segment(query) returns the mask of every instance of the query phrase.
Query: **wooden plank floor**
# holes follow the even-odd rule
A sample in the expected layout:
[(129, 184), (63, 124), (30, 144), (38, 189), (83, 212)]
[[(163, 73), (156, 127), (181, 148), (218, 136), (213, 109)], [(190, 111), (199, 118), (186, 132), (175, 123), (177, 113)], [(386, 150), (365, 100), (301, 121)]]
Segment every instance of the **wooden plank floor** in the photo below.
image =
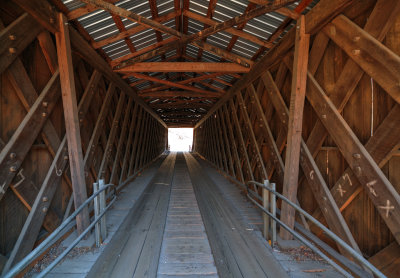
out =
[(218, 271), (219, 277), (289, 277), (280, 264), (276, 259), (271, 252), (271, 248), (260, 237), (256, 235), (254, 230), (248, 228), (248, 223), (244, 222), (239, 214), (238, 210), (227, 201), (212, 180), (208, 176), (201, 166), (191, 154), (185, 152), (185, 157), (196, 196), (216, 264)]
[(289, 277), (271, 253), (269, 246), (253, 233), (253, 229), (249, 229), (249, 223), (239, 217), (236, 208), (221, 195), (218, 189), (197, 161), (189, 154), (170, 154), (162, 164), (155, 177), (128, 216), (90, 272), (87, 277), (240, 277)]
[(108, 245), (105, 251), (100, 257), (89, 273), (87, 277), (154, 277), (156, 276), (167, 211), (169, 202), (170, 191), (174, 168), (176, 155), (175, 153), (171, 153), (162, 164), (153, 180), (146, 189), (141, 198), (133, 208), (125, 220), (125, 222)]
[(217, 272), (211, 250), (192, 185), (184, 158), (182, 154), (178, 154), (176, 160), (175, 171), (171, 191), (166, 223), (161, 252), (158, 270), (158, 277), (172, 277), (184, 275), (184, 277), (218, 277)]

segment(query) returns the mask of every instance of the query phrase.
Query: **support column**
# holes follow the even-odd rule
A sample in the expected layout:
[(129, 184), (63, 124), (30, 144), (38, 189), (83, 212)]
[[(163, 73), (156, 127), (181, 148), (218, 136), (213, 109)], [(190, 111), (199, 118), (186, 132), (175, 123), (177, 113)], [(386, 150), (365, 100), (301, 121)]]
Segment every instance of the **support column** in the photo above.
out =
[[(291, 94), (289, 114), (288, 130), (284, 177), (283, 190), (283, 195), (293, 202), (296, 202), (298, 183), (300, 148), (300, 146), (302, 135), (302, 124), (304, 103), (306, 87), (307, 75), (309, 44), (309, 34), (305, 34), (305, 19), (302, 15), (297, 22), (296, 29), (295, 51), (294, 55), (293, 72)], [(284, 202), (283, 201), (282, 208), (281, 220), (291, 228), (294, 228), (295, 214), (295, 210)], [(287, 240), (292, 239), (292, 235), (282, 228), (280, 231), (280, 237)]]
[[(84, 167), (79, 122), (76, 96), (74, 76), (72, 61), (71, 48), (67, 18), (61, 13), (59, 13), (59, 23), (60, 31), (55, 34), (56, 36), (58, 61), (60, 72), (60, 77), (62, 93), (62, 97), (68, 147), (70, 166), (71, 178), (73, 190), (75, 208), (77, 208), (87, 199), (87, 195), (84, 171)], [(89, 224), (89, 217), (88, 210), (86, 207), (76, 218), (78, 234), (81, 234)]]

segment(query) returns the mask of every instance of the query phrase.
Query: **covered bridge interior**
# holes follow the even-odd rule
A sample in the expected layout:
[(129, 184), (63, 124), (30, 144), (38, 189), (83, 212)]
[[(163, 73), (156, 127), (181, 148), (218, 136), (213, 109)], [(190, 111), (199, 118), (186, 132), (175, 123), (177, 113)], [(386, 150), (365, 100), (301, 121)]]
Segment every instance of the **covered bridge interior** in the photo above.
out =
[[(140, 199), (166, 206), (154, 209), (163, 224), (147, 235), (156, 238), (146, 258), (138, 254), (136, 272), (128, 273), (103, 269), (83, 275), (125, 277), (172, 276), (159, 270), (158, 264), (163, 255), (172, 200), (195, 204), (201, 214), (189, 218), (201, 222), (214, 260), (210, 267), (187, 268), (180, 274), (228, 277), (286, 277), (287, 271), (269, 265), (268, 255), (254, 234), (236, 230), (247, 247), (232, 246), (238, 270), (232, 269), (222, 238), (229, 244), (241, 241), (223, 227), (223, 221), (232, 217), (221, 204), (222, 196), (212, 192), (218, 175), (221, 184), (230, 183), (228, 189), (253, 199), (252, 207), (269, 223), (269, 219), (254, 203), (270, 208), (273, 204), (266, 204), (267, 190), (250, 181), (276, 185), (276, 190), (318, 220), (362, 257), (387, 277), (400, 277), (400, 2), (396, 0), (143, 0), (1, 0), (0, 7), (0, 269), (5, 275), (60, 226), (62, 222), (94, 192), (93, 185), (103, 179), (106, 184), (113, 184), (118, 198), (123, 198), (127, 188), (135, 188), (148, 175), (153, 175)], [(377, 274), (356, 259), (354, 255), (293, 208), (278, 198), (277, 208), (279, 221), (315, 243), (320, 250), (352, 275), (366, 277)], [(169, 153), (167, 132), (170, 127), (190, 127), (194, 129), (192, 153)], [(66, 235), (75, 229), (78, 235), (87, 228), (93, 216), (93, 204), (80, 212)], [(111, 240), (109, 250), (101, 258), (113, 265), (119, 246)], [(292, 239), (293, 235), (279, 225), (278, 236), (283, 241)], [(133, 231), (142, 222), (126, 218), (123, 224)], [(245, 254), (246, 247), (250, 249), (259, 266), (252, 266)], [(176, 197), (173, 192), (182, 189), (195, 193)], [(221, 213), (218, 221), (209, 216), (219, 209)], [(140, 215), (148, 209), (138, 206), (134, 215)], [(31, 262), (18, 275), (23, 275), (35, 262)], [(138, 274), (144, 266), (149, 267), (142, 276)]]

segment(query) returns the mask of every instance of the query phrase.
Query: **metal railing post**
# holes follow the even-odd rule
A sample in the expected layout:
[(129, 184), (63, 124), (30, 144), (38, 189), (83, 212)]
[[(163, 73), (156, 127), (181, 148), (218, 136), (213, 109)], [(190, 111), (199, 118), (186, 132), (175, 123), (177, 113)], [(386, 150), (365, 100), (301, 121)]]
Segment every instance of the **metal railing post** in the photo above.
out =
[[(312, 250), (324, 259), (341, 273), (347, 277), (354, 277), (337, 264), (307, 240), (276, 217), (276, 200), (273, 201), (275, 205), (271, 205), (273, 212), (270, 211), (258, 202), (262, 199), (255, 191), (249, 189), (249, 184), (253, 184), (267, 190), (276, 197), (277, 197), (291, 206), (297, 211), (304, 215), (305, 217), (323, 231), (329, 237), (346, 250), (353, 258), (364, 266), (369, 270), (377, 277), (386, 278), (384, 274), (355, 250), (339, 237), (298, 205), (289, 200), (288, 198), (277, 192), (274, 183), (271, 187), (255, 181), (247, 181), (246, 184), (247, 192), (247, 196), (255, 205), (280, 224), (280, 227), (286, 230)], [(259, 201), (252, 198), (250, 194), (255, 195)]]
[[(105, 184), (104, 179), (100, 179), (99, 184), (99, 190), (101, 190), (101, 193), (99, 195), (99, 201), (100, 213), (101, 213), (105, 210), (106, 204), (106, 190), (102, 190), (103, 189), (105, 186)], [(101, 241), (102, 242), (106, 239), (107, 235), (106, 224), (106, 215), (104, 214), (100, 221), (100, 225)]]
[[(274, 247), (276, 242), (276, 222), (274, 218), (277, 218), (276, 217), (276, 198), (275, 194), (272, 194), (272, 192), (270, 192), (270, 200), (271, 214), (275, 217), (271, 219), (272, 231), (271, 246)], [(276, 185), (275, 183), (271, 183), (270, 186), (274, 193), (276, 191)]]
[[(100, 224), (99, 222), (95, 224), (95, 237), (96, 247), (100, 247), (101, 242), (100, 233)], [(94, 210), (95, 218), (98, 218), (100, 213), (99, 202), (99, 193), (94, 199)], [(94, 184), (93, 182), (93, 192), (95, 193), (99, 191), (99, 184), (95, 182)]]
[[(94, 202), (98, 195), (103, 192), (110, 187), (116, 187), (112, 184), (106, 184), (108, 185), (103, 185), (103, 189), (97, 189), (97, 192), (94, 186), (94, 193), (69, 216), (45, 239), (33, 250), (19, 262), (15, 265), (6, 273), (1, 278), (13, 278), (38, 257), (43, 252), (47, 249), (49, 244), (55, 240), (60, 238), (59, 235), (75, 218), (90, 202)], [(81, 240), (92, 230), (109, 208), (113, 205), (117, 198), (115, 188), (114, 188), (112, 196), (113, 196), (108, 205), (99, 213), (97, 218), (71, 243), (63, 253), (58, 256), (55, 260), (40, 273), (38, 274), (38, 278), (42, 278), (62, 260), (79, 242)]]
[[(264, 238), (268, 241), (270, 238), (270, 230), (269, 232), (270, 224), (270, 217), (267, 216), (269, 215), (263, 214), (263, 219), (264, 227), (263, 234)], [(267, 189), (263, 188), (262, 187), (263, 206), (266, 210), (270, 210), (270, 202), (269, 204), (270, 197), (270, 193)], [(264, 185), (267, 187), (269, 187), (269, 182), (268, 180), (264, 180)]]

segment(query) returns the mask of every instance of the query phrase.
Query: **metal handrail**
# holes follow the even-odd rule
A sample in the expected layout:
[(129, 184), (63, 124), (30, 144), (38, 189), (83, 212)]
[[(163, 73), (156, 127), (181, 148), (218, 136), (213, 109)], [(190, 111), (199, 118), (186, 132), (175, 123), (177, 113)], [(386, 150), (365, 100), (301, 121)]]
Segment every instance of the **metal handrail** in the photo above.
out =
[(113, 187), (113, 198), (105, 209), (81, 234), (78, 238), (74, 240), (72, 244), (54, 261), (44, 270), (40, 273), (38, 277), (43, 277), (63, 259), (73, 248), (94, 226), (102, 217), (116, 200), (116, 192), (114, 184), (107, 184), (102, 188), (94, 193), (77, 209), (55, 230), (41, 243), (33, 250), (22, 260), (13, 267), (2, 277), (7, 278), (12, 278), (24, 269), (38, 257), (44, 250), (49, 243), (72, 221), (73, 221), (78, 214), (95, 198), (102, 192), (108, 188)]
[[(367, 268), (377, 277), (384, 278), (387, 277), (344, 241), (321, 223), (316, 219), (296, 204), (292, 202), (284, 196), (261, 183), (254, 181), (247, 181), (246, 184), (247, 192), (255, 193), (251, 190), (249, 190), (248, 185), (253, 184), (261, 187), (267, 190), (276, 196), (284, 201), (295, 209), (302, 214), (318, 227), (324, 231), (331, 239), (341, 246), (359, 262)], [(285, 224), (277, 218), (270, 213), (248, 194), (247, 195), (248, 198), (268, 215), (276, 221), (284, 228), (294, 236), (304, 243), (311, 249), (323, 258), (329, 263), (336, 269), (340, 272), (347, 277), (354, 277), (324, 254), (318, 249), (299, 234)]]

